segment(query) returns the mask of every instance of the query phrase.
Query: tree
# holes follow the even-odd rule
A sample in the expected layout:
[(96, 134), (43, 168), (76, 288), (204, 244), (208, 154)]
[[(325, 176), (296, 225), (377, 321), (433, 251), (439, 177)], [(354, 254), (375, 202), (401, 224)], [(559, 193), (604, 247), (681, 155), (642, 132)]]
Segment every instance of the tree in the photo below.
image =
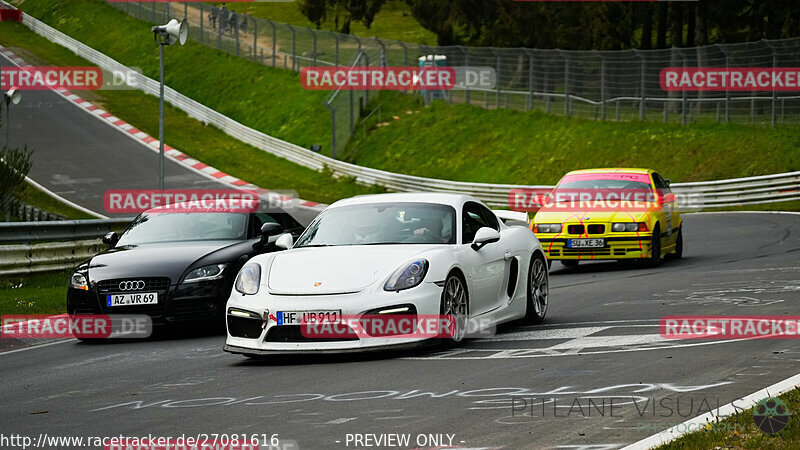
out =
[[(349, 35), (351, 23), (354, 21), (363, 23), (366, 28), (370, 28), (374, 20), (375, 16), (380, 10), (386, 0), (298, 0), (300, 12), (308, 18), (319, 29), (331, 13), (334, 17), (335, 30)], [(341, 28), (339, 27), (340, 19), (339, 15), (343, 13), (344, 15)]]

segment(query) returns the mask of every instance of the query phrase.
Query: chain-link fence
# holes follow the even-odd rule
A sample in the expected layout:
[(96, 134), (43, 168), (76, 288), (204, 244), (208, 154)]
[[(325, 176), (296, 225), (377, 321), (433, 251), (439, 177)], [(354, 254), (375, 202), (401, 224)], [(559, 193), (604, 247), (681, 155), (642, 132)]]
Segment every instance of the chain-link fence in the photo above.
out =
[[(165, 23), (171, 18), (188, 19), (190, 23), (190, 39), (266, 65), (299, 71), (302, 67), (347, 65), (372, 66), (417, 66), (419, 58), (429, 55), (445, 55), (447, 66), (470, 66), (493, 67), (496, 72), (495, 88), (472, 88), (449, 92), (443, 100), (453, 103), (477, 104), (487, 108), (510, 108), (529, 111), (534, 110), (598, 120), (642, 120), (684, 124), (700, 121), (732, 122), (754, 124), (800, 123), (800, 92), (668, 92), (661, 89), (660, 74), (665, 67), (689, 68), (702, 67), (736, 68), (747, 67), (800, 67), (800, 38), (661, 50), (577, 51), (452, 46), (440, 47), (361, 37), (288, 25), (245, 15), (202, 3), (150, 2), (109, 2), (113, 6), (141, 19), (154, 23)], [(332, 154), (344, 148), (370, 96), (368, 91), (334, 91), (324, 103), (332, 113)]]

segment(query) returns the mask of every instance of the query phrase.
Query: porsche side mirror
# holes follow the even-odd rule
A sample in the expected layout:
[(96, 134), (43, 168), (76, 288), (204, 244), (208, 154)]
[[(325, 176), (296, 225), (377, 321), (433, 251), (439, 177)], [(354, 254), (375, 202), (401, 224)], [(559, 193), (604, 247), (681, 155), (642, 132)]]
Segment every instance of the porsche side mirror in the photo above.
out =
[(284, 249), (288, 249), (291, 248), (294, 242), (292, 235), (289, 233), (283, 233), (275, 242), (276, 247)]
[(496, 230), (492, 228), (486, 227), (481, 227), (476, 233), (471, 246), (474, 250), (478, 251), (484, 246), (491, 243), (498, 242), (500, 239), (500, 233)]
[(109, 245), (109, 247), (113, 248), (117, 243), (119, 239), (119, 237), (117, 233), (113, 231), (112, 231), (103, 236), (102, 241), (105, 244)]

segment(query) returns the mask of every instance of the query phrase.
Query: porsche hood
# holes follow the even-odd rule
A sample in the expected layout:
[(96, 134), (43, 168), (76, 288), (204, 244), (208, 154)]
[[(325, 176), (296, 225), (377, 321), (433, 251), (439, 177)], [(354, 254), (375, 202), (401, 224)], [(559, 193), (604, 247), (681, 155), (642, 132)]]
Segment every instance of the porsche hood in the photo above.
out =
[(377, 282), (383, 283), (395, 270), (417, 258), (423, 258), (431, 246), (423, 245), (377, 245), (375, 246), (347, 246), (312, 248), (297, 248), (275, 254), (270, 267), (267, 282), (270, 293), (280, 295), (308, 295), (335, 294), (359, 292)]

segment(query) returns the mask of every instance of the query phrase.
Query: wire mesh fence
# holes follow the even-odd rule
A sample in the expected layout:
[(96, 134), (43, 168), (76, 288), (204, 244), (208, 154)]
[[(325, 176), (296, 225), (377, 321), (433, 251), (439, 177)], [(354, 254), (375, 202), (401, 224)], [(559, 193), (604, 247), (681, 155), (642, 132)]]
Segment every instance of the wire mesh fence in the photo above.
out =
[[(752, 91), (680, 92), (663, 90), (660, 81), (661, 70), (668, 67), (687, 68), (707, 67), (732, 68), (750, 67), (781, 68), (800, 67), (800, 38), (658, 50), (580, 51), (452, 46), (429, 46), (375, 38), (367, 38), (289, 25), (252, 17), (200, 2), (108, 2), (130, 15), (152, 23), (166, 23), (170, 18), (189, 19), (190, 39), (262, 64), (297, 71), (311, 66), (416, 66), (426, 55), (445, 55), (447, 66), (471, 66), (494, 67), (496, 75), (495, 88), (468, 88), (448, 92), (443, 101), (479, 105), (488, 109), (507, 108), (529, 111), (535, 110), (597, 120), (639, 120), (686, 124), (701, 121), (708, 121), (774, 125), (800, 122), (800, 93)], [(369, 91), (333, 91), (325, 102), (332, 119), (332, 154), (344, 148), (370, 97)]]

